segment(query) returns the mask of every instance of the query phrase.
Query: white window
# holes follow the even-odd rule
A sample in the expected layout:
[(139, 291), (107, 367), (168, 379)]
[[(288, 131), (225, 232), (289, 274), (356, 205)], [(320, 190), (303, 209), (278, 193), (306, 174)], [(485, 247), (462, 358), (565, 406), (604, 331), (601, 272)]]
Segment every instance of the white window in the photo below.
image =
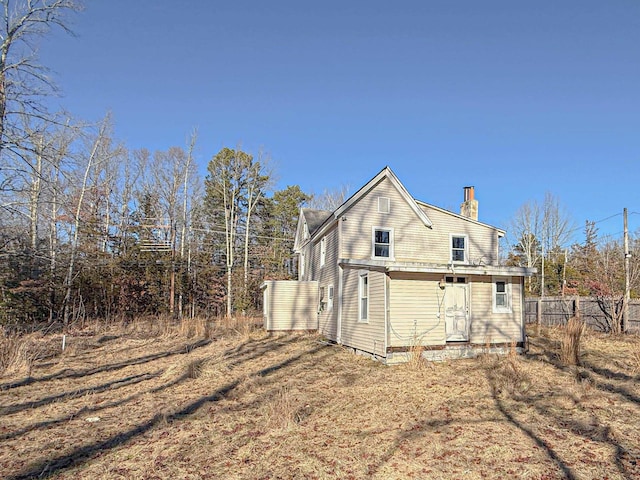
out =
[(334, 289), (333, 285), (329, 285), (327, 288), (328, 295), (327, 300), (327, 310), (330, 311), (333, 309)]
[(378, 213), (382, 213), (387, 214), (390, 212), (390, 199), (386, 197), (378, 197)]
[(302, 252), (299, 257), (299, 279), (302, 279), (305, 273), (305, 256), (304, 252)]
[(511, 283), (509, 277), (493, 277), (493, 313), (512, 313), (511, 290)]
[(322, 237), (320, 244), (320, 265), (321, 267), (325, 265), (326, 257), (326, 237)]
[(309, 238), (309, 231), (307, 222), (305, 220), (303, 227), (303, 239), (305, 239), (305, 240)]
[(319, 292), (319, 308), (318, 313), (323, 312), (325, 309), (326, 304), (325, 293), (325, 287), (320, 287)]
[(364, 322), (368, 322), (368, 308), (369, 304), (368, 300), (369, 294), (368, 273), (363, 273), (365, 274), (360, 274), (359, 281), (359, 321)]
[(393, 228), (386, 228), (374, 227), (372, 230), (372, 258), (384, 258), (392, 260), (394, 255), (393, 244)]
[(468, 259), (468, 237), (465, 235), (457, 235), (453, 234), (450, 236), (451, 242), (451, 263), (467, 263)]

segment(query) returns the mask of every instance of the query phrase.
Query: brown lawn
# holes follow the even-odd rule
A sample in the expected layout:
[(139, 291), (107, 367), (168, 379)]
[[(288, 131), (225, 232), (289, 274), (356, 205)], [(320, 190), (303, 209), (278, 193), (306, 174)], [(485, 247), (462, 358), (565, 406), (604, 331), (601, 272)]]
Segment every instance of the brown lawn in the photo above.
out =
[(583, 338), (582, 367), (564, 367), (558, 362), (560, 330), (547, 330), (532, 338), (528, 355), (387, 367), (310, 335), (268, 335), (259, 330), (241, 333), (229, 328), (198, 337), (166, 333), (156, 335), (117, 331), (70, 336), (66, 352), (58, 354), (60, 337), (33, 339), (21, 351), (24, 359), (37, 350), (39, 360), (16, 364), (0, 378), (0, 478), (170, 479), (187, 478), (372, 478), (387, 479), (423, 478), (640, 479), (640, 337), (610, 337), (589, 333)]

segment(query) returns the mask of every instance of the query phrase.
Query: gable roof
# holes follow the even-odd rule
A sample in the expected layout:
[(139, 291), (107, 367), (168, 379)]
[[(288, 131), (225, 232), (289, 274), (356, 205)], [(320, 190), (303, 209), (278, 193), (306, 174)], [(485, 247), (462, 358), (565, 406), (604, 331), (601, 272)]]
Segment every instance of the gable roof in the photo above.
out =
[[(301, 246), (305, 244), (322, 225), (332, 216), (332, 212), (324, 210), (319, 210), (307, 208), (301, 208), (300, 210), (293, 248), (294, 252), (298, 252)], [(304, 235), (308, 232), (308, 236)]]
[(332, 211), (322, 210), (318, 210), (307, 208), (303, 208), (302, 212), (307, 223), (308, 230), (310, 235), (313, 235), (318, 228), (332, 215)]
[(431, 228), (433, 224), (427, 215), (417, 204), (415, 200), (409, 193), (389, 167), (385, 166), (381, 171), (366, 184), (340, 206), (334, 213), (335, 218), (339, 217), (347, 210), (358, 201), (385, 178), (389, 180), (399, 192), (403, 198), (418, 217), (427, 227)]
[(415, 200), (409, 193), (389, 167), (385, 166), (382, 170), (348, 199), (331, 214), (327, 217), (321, 226), (315, 230), (309, 237), (318, 232), (323, 233), (331, 225), (333, 221), (339, 218), (350, 208), (384, 179), (388, 179), (394, 186), (412, 210), (427, 228), (432, 228), (433, 225), (426, 212), (419, 207)]
[(447, 214), (459, 219), (466, 221), (489, 228), (493, 229), (497, 231), (500, 237), (505, 237), (506, 231), (497, 227), (472, 219), (456, 213), (416, 199), (416, 203), (421, 206), (438, 211), (442, 213)]
[[(411, 209), (427, 228), (432, 228), (433, 224), (428, 215), (422, 207), (427, 207), (453, 216), (464, 220), (496, 230), (499, 236), (505, 236), (505, 231), (496, 227), (477, 221), (421, 201), (414, 199), (399, 180), (389, 166), (385, 166), (380, 172), (350, 197), (339, 207), (334, 212), (305, 208), (301, 209), (298, 227), (294, 244), (294, 251), (298, 251), (301, 246), (317, 234), (321, 235), (350, 208), (384, 179), (389, 180), (395, 187)], [(300, 231), (306, 223), (310, 236), (306, 239), (301, 236), (304, 232)]]

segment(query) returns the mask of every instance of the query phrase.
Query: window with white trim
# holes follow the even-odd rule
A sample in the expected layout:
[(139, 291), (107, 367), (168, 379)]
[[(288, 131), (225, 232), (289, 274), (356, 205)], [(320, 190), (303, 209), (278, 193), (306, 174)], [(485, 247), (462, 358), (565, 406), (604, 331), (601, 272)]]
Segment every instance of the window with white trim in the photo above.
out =
[(320, 287), (319, 290), (319, 308), (318, 313), (323, 312), (325, 309), (326, 304), (325, 295), (325, 287)]
[(301, 280), (305, 273), (305, 253), (301, 251), (299, 258), (299, 280), (300, 278)]
[(384, 228), (374, 227), (372, 234), (372, 258), (380, 258), (393, 259), (394, 252), (393, 251), (393, 228)]
[(465, 235), (455, 235), (453, 234), (450, 236), (451, 240), (451, 263), (466, 263), (468, 258), (468, 237)]
[(333, 306), (334, 293), (334, 289), (333, 285), (329, 285), (327, 288), (328, 295), (327, 300), (327, 310), (332, 312)]
[(390, 199), (387, 197), (378, 197), (378, 213), (382, 213), (387, 214), (390, 212)]
[(369, 304), (368, 300), (369, 296), (369, 292), (368, 273), (364, 273), (359, 275), (359, 318), (358, 316), (360, 322), (368, 322), (368, 308)]
[(326, 259), (326, 236), (322, 238), (320, 244), (320, 266), (322, 267), (325, 265)]
[(493, 313), (512, 313), (512, 306), (511, 283), (509, 277), (493, 277), (492, 282), (493, 304)]

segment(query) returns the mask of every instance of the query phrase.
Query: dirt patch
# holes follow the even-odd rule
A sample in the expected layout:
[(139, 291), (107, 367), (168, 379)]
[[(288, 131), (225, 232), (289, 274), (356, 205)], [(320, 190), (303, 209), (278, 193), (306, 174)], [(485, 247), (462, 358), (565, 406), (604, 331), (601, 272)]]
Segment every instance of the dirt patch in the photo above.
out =
[(561, 331), (548, 329), (532, 339), (529, 355), (482, 358), (430, 364), (424, 369), (411, 365), (387, 367), (309, 335), (274, 335), (238, 329), (228, 334), (215, 334), (209, 338), (130, 338), (125, 335), (83, 337), (83, 345), (66, 354), (32, 363), (29, 378), (15, 372), (0, 379), (0, 476), (7, 478), (133, 478), (156, 479), (183, 478), (536, 478), (622, 479), (640, 477), (640, 392), (637, 360), (640, 344), (638, 337), (608, 337), (587, 332), (582, 340), (581, 367), (566, 367), (559, 362)]

